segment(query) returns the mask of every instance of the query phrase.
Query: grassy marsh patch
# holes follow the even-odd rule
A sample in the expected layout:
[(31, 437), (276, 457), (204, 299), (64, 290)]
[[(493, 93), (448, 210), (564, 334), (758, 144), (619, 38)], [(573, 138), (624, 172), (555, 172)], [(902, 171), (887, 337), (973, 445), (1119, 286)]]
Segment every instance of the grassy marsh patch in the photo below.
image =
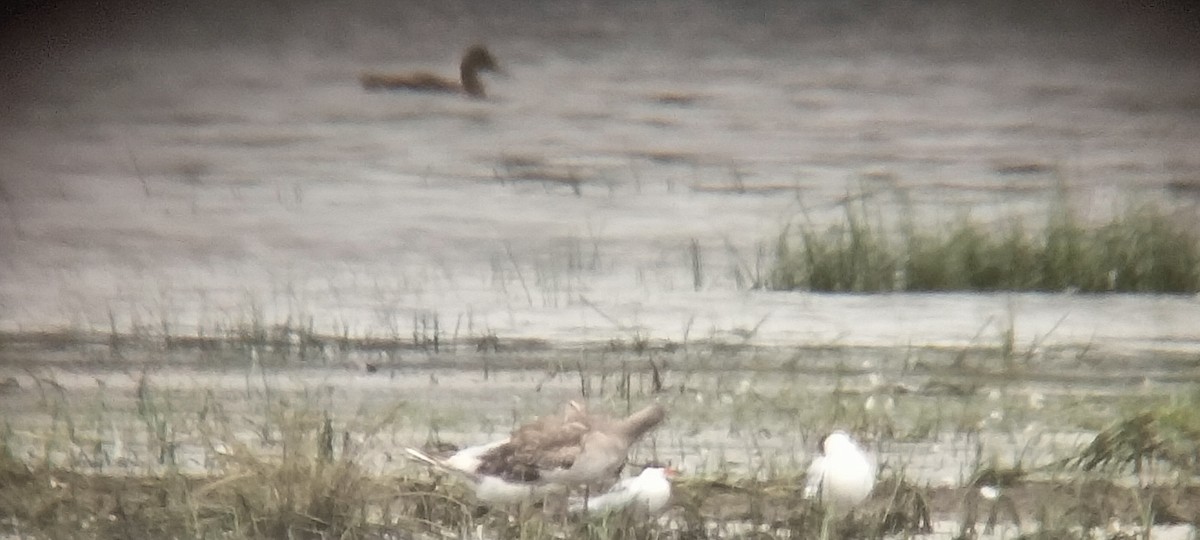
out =
[(463, 486), (449, 479), (421, 472), (386, 477), (367, 473), (350, 458), (328, 460), (315, 450), (281, 459), (239, 461), (220, 473), (199, 477), (172, 473), (135, 477), (94, 474), (28, 465), (0, 454), (0, 516), (5, 520), (0, 530), (29, 537), (94, 539), (203, 538), (450, 538), (473, 537), (539, 540), (569, 537), (595, 539), (652, 538), (695, 539), (780, 537), (801, 538), (914, 538), (929, 533), (934, 519), (957, 516), (965, 538), (975, 538), (977, 526), (1018, 525), (1040, 534), (1074, 530), (1074, 534), (1055, 538), (1110, 538), (1086, 532), (1105, 528), (1113, 518), (1145, 526), (1194, 523), (1189, 513), (1200, 509), (1200, 489), (1176, 486), (1126, 487), (1107, 480), (1078, 478), (1055, 481), (1023, 481), (1004, 488), (1002, 499), (967, 502), (974, 487), (918, 487), (899, 478), (883, 478), (868, 504), (849, 518), (829, 521), (818, 507), (799, 497), (800, 477), (780, 477), (764, 481), (737, 479), (692, 479), (676, 483), (673, 506), (657, 523), (633, 520), (619, 516), (593, 520), (565, 519), (544, 508), (485, 508), (478, 505)]
[(1032, 225), (1015, 218), (1006, 223), (995, 224), (965, 215), (942, 225), (917, 226), (911, 218), (890, 223), (860, 201), (846, 204), (842, 221), (822, 230), (813, 225), (789, 227), (777, 238), (775, 263), (769, 287), (782, 290), (798, 289), (827, 292), (956, 291), (1052, 291), (1166, 293), (1194, 293), (1200, 291), (1200, 232), (1191, 224), (1156, 204), (1134, 205), (1105, 223), (1091, 224), (1077, 217), (1065, 204), (1057, 204), (1044, 224)]
[[(412, 431), (436, 432), (461, 411), (444, 403), (421, 407), (412, 395), (367, 409), (335, 408), (341, 397), (322, 389), (285, 390), (251, 376), (236, 401), (207, 390), (192, 399), (159, 377), (142, 374), (128, 387), (111, 386), (97, 394), (98, 404), (77, 392), (46, 396), (36, 408), (54, 413), (52, 425), (34, 429), (27, 424), (0, 433), (0, 531), (40, 538), (495, 538), (500, 539), (615, 538), (920, 538), (933, 521), (956, 520), (972, 537), (977, 520), (1024, 521), (1023, 530), (1068, 531), (1104, 527), (1110, 518), (1146, 526), (1186, 522), (1200, 505), (1200, 490), (1190, 481), (1129, 486), (1125, 467), (1097, 467), (1087, 472), (1069, 465), (1088, 448), (1066, 452), (1054, 464), (1038, 466), (1002, 486), (1004, 502), (970, 497), (977, 484), (933, 486), (908, 480), (909, 463), (881, 455), (881, 480), (870, 502), (851, 519), (832, 524), (799, 493), (809, 452), (786, 456), (816, 439), (816, 432), (794, 439), (796, 431), (825, 429), (831, 414), (875, 444), (886, 446), (926, 437), (905, 426), (933, 417), (937, 433), (978, 441), (982, 431), (1013, 437), (1025, 423), (986, 422), (987, 408), (1002, 407), (1006, 419), (1031, 406), (998, 397), (987, 401), (897, 393), (894, 411), (873, 411), (862, 402), (868, 395), (838, 386), (829, 394), (808, 395), (786, 384), (773, 392), (761, 387), (772, 374), (745, 371), (745, 380), (722, 375), (707, 380), (675, 371), (665, 372), (674, 429), (653, 436), (647, 445), (700, 445), (683, 423), (698, 417), (697, 429), (728, 422), (728, 438), (749, 439), (747, 454), (730, 447), (730, 459), (749, 459), (749, 473), (731, 468), (694, 469), (677, 482), (673, 506), (658, 522), (565, 518), (548, 508), (482, 508), (459, 481), (394, 458), (398, 446), (422, 444)], [(1190, 395), (1139, 407), (1114, 429), (1151, 424), (1159, 435), (1195, 429), (1194, 398)], [(593, 401), (618, 411), (630, 381), (595, 373)], [(1152, 455), (1171, 473), (1187, 474), (1189, 465)], [(985, 459), (980, 459), (970, 479), (985, 478)], [(513, 424), (536, 412), (513, 410)], [(767, 416), (790, 419), (780, 425), (764, 421)], [(654, 391), (647, 389), (633, 392), (641, 400)], [(692, 399), (692, 390), (707, 396), (702, 402)], [(766, 443), (784, 437), (783, 446)]]

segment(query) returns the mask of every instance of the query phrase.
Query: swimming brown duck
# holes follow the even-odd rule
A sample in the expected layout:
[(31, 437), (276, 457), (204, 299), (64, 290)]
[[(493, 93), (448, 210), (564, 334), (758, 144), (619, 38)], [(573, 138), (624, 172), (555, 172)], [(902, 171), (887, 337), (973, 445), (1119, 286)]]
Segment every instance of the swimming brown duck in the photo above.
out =
[(475, 98), (485, 98), (486, 94), (479, 73), (484, 72), (501, 72), (500, 68), (491, 53), (482, 45), (476, 45), (467, 49), (460, 64), (460, 81), (427, 72), (394, 73), (382, 73), (368, 72), (360, 75), (360, 82), (364, 89), (373, 91), (386, 90), (406, 90), (428, 92), (455, 93), (464, 93)]

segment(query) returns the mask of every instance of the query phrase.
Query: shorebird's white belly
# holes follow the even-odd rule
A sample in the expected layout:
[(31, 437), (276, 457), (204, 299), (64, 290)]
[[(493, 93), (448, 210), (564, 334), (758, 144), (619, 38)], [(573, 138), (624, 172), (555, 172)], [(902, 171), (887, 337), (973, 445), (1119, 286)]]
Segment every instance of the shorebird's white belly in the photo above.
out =
[(874, 468), (864, 456), (858, 455), (848, 456), (827, 456), (823, 463), (824, 469), (822, 476), (821, 498), (825, 504), (842, 509), (849, 509), (865, 500), (870, 495), (874, 482)]

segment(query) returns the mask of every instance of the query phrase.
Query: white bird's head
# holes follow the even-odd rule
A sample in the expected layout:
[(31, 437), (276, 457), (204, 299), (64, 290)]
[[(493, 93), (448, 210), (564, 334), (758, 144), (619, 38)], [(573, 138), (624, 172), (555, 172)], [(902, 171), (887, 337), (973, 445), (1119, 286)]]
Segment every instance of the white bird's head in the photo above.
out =
[(663, 466), (654, 465), (650, 466), (646, 466), (639, 475), (641, 478), (652, 478), (661, 477), (669, 480), (678, 476), (679, 472), (678, 470), (670, 466)]
[(858, 448), (856, 444), (850, 436), (845, 432), (840, 430), (836, 430), (824, 437), (821, 441), (820, 448), (822, 455), (827, 455), (845, 452), (849, 450), (857, 450)]

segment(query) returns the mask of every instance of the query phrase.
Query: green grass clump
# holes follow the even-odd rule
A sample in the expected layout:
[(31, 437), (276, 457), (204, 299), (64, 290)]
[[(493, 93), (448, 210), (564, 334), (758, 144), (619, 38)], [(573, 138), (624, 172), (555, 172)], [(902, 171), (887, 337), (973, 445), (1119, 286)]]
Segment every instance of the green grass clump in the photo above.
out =
[(965, 216), (945, 226), (920, 229), (910, 221), (890, 226), (882, 219), (871, 219), (871, 212), (861, 203), (847, 206), (843, 220), (821, 231), (812, 226), (785, 229), (778, 239), (770, 286), (778, 290), (805, 290), (829, 292), (956, 291), (1051, 291), (1173, 293), (1200, 292), (1200, 232), (1158, 206), (1150, 204), (1133, 207), (1104, 224), (1086, 225), (1064, 206), (1052, 210), (1050, 218), (1041, 227), (1030, 227), (1018, 220), (996, 226)]
[(889, 236), (884, 226), (870, 222), (863, 207), (846, 206), (845, 222), (832, 226), (822, 234), (810, 227), (802, 227), (797, 230), (800, 241), (798, 246), (794, 246), (789, 229), (779, 236), (776, 251), (776, 264), (769, 282), (771, 288), (784, 290), (801, 289), (838, 292), (879, 291), (894, 290), (898, 261), (889, 243)]

